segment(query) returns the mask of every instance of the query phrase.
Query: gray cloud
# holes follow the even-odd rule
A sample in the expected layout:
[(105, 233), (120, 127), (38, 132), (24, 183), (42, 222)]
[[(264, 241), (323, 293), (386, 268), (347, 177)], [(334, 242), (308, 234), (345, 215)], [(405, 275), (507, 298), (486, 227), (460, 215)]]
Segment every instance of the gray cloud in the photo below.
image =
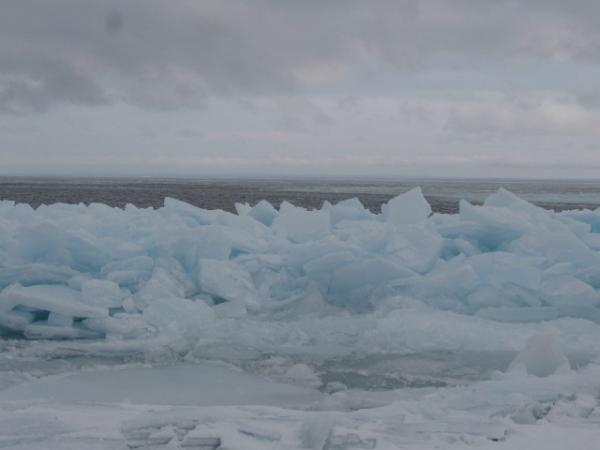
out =
[(597, 176), (600, 109), (600, 2), (593, 0), (324, 0), (285, 1), (275, 0), (86, 0), (3, 0), (0, 15), (0, 167), (2, 173), (42, 172), (65, 173), (209, 173), (213, 171), (291, 173), (298, 171), (340, 173), (474, 174), (473, 167), (487, 167), (492, 175), (530, 174), (535, 166), (545, 175)]
[(119, 10), (113, 10), (108, 13), (105, 24), (107, 31), (112, 34), (118, 34), (122, 31), (124, 24), (123, 17)]
[[(6, 0), (0, 15), (0, 111), (7, 113), (24, 113), (47, 110), (64, 103), (94, 106), (118, 101), (153, 108), (185, 108), (201, 106), (208, 96), (244, 97), (287, 94), (299, 95), (326, 89), (345, 77), (348, 90), (370, 90), (366, 80), (376, 84), (381, 73), (436, 70), (443, 69), (476, 70), (481, 64), (530, 61), (594, 60), (600, 56), (600, 31), (597, 26), (600, 13), (598, 2), (582, 0), (571, 2), (533, 0), (528, 2), (459, 0), (451, 2), (439, 0), (326, 1), (282, 2), (274, 0), (242, 1), (188, 1), (166, 2), (157, 0), (99, 1), (55, 0)], [(390, 81), (391, 88), (403, 87)]]
[(518, 95), (496, 95), (491, 98), (476, 98), (458, 105), (453, 105), (450, 109), (446, 125), (446, 129), (462, 135), (500, 137), (504, 139), (514, 137), (539, 136), (568, 137), (577, 136), (582, 139), (600, 136), (597, 124), (600, 119), (600, 113), (589, 108), (576, 97), (562, 93), (530, 94), (522, 93)]
[(11, 69), (4, 71), (5, 78), (0, 79), (0, 111), (19, 114), (44, 111), (61, 101), (78, 104), (93, 105), (98, 105), (106, 103), (107, 99), (101, 86), (93, 79), (66, 61), (60, 61), (39, 54), (34, 58), (28, 60), (18, 55), (10, 55), (5, 53), (0, 60), (0, 64)]

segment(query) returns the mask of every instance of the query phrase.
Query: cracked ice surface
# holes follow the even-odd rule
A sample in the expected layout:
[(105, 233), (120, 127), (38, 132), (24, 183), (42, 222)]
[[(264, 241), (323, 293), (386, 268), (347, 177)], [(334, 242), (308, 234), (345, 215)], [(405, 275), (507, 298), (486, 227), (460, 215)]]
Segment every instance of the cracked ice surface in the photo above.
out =
[(54, 204), (35, 208), (3, 200), (0, 207), (0, 448), (306, 448), (329, 449), (380, 448), (564, 448), (593, 449), (600, 437), (600, 210), (555, 212), (540, 209), (501, 189), (478, 207), (462, 201), (458, 215), (433, 214), (418, 188), (389, 201), (376, 216), (353, 198), (312, 212), (284, 202), (278, 211), (266, 202), (237, 206), (238, 214), (205, 210), (169, 198), (162, 209)]

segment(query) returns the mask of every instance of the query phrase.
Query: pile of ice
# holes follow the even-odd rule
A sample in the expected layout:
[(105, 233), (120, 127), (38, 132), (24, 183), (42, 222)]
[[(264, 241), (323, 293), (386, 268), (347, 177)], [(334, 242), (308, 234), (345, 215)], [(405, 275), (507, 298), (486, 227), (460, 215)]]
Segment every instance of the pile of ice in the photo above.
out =
[(80, 205), (57, 204), (35, 208), (9, 201), (0, 201), (0, 331), (33, 339), (93, 338), (108, 341), (145, 340), (158, 336), (176, 336), (191, 340), (206, 349), (223, 344), (266, 351), (312, 346), (335, 353), (338, 349), (395, 352), (435, 349), (520, 350), (535, 331), (549, 332), (559, 337), (563, 348), (594, 353), (600, 330), (600, 210), (557, 213), (539, 208), (502, 189), (489, 197), (481, 207), (462, 201), (457, 215), (434, 214), (418, 188), (391, 199), (377, 215), (366, 209), (357, 198), (334, 204), (325, 203), (320, 210), (309, 210), (284, 202), (278, 210), (264, 200), (255, 205), (237, 204), (237, 214), (216, 210), (205, 210), (167, 197), (163, 208), (112, 208), (102, 204)]

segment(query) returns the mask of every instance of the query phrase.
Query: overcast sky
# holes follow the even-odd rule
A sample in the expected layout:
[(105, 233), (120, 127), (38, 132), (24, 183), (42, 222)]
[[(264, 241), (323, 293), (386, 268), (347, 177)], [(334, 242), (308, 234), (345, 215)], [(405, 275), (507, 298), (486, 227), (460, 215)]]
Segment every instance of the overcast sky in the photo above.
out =
[(0, 174), (146, 174), (175, 175), (246, 174), (454, 176), (600, 177), (600, 1), (594, 0), (414, 0), (410, 1), (162, 0), (0, 0)]

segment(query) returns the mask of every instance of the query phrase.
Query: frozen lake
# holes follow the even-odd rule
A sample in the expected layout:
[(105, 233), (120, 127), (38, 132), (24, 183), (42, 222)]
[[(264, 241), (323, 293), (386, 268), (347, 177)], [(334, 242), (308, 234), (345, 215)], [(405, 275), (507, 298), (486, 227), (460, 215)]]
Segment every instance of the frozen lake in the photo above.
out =
[[(493, 185), (429, 184), (422, 190), (386, 181), (364, 185), (339, 181), (319, 183), (271, 181), (264, 197), (291, 196), (300, 206), (327, 201), (315, 211), (285, 202), (263, 202), (230, 206), (240, 189), (258, 196), (260, 191), (228, 181), (130, 181), (112, 185), (106, 181), (15, 180), (5, 185), (32, 196), (32, 183), (50, 199), (66, 201), (38, 207), (0, 200), (0, 447), (15, 449), (53, 449), (86, 448), (305, 449), (338, 450), (365, 449), (564, 448), (566, 440), (577, 449), (594, 450), (600, 436), (600, 209), (553, 211), (536, 206), (502, 188), (484, 198)], [(577, 207), (577, 199), (592, 203), (594, 184), (582, 183), (558, 196), (547, 187), (527, 188), (528, 196)], [(182, 189), (201, 204), (200, 192), (226, 209), (204, 209), (171, 197), (158, 203), (162, 190)], [(456, 214), (433, 213), (435, 188), (445, 192), (447, 205), (465, 196)], [(365, 205), (357, 198), (334, 203), (358, 192), (387, 199), (380, 207)], [(92, 202), (112, 195), (110, 205)], [(140, 204), (117, 208), (130, 200)]]

